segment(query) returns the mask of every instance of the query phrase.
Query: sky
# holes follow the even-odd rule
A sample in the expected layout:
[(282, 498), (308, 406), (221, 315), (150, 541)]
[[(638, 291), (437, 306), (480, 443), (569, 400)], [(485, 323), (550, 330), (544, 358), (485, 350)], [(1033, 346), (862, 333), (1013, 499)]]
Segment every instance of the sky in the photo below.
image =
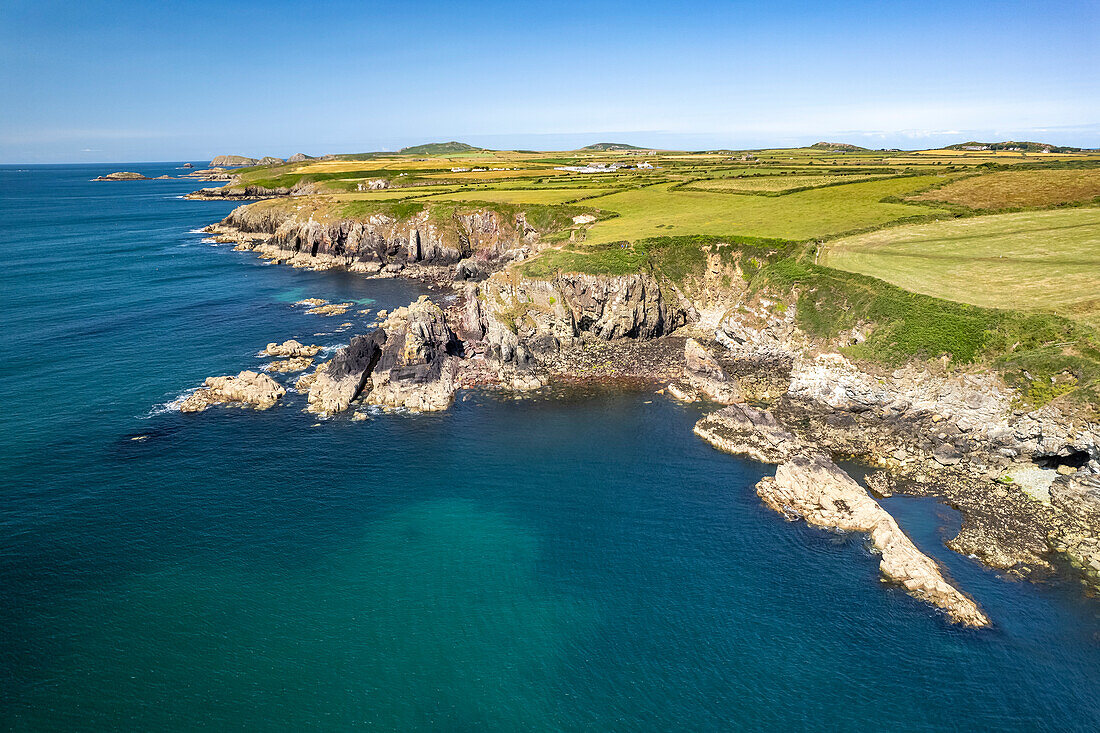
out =
[(205, 160), (222, 153), (253, 156), (363, 152), (452, 139), (495, 148), (569, 149), (601, 140), (677, 149), (781, 147), (831, 140), (871, 147), (921, 148), (970, 140), (1020, 139), (1100, 148), (1100, 1), (1049, 2), (908, 0), (827, 2), (772, 0), (712, 2), (495, 1), (481, 2), (296, 2), (242, 0), (151, 2), (0, 0), (0, 163), (28, 163)]

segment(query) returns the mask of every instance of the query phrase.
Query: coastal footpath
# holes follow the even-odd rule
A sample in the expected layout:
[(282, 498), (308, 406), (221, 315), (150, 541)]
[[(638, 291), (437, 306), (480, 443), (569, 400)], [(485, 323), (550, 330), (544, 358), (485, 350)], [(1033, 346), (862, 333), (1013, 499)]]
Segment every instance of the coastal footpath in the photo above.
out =
[[(1028, 410), (1018, 391), (988, 370), (953, 369), (941, 360), (913, 360), (892, 370), (841, 355), (842, 348), (867, 338), (868, 325), (827, 340), (802, 328), (797, 295), (776, 287), (750, 288), (751, 272), (784, 254), (782, 243), (705, 242), (696, 268), (680, 279), (656, 266), (616, 274), (583, 271), (586, 267), (544, 266), (564, 257), (562, 242), (580, 241), (596, 216), (576, 207), (561, 207), (552, 218), (530, 207), (457, 207), (443, 217), (429, 207), (406, 212), (382, 206), (352, 214), (309, 197), (266, 200), (240, 207), (207, 231), (217, 239), (276, 262), (309, 269), (340, 268), (377, 277), (415, 277), (441, 285), (451, 294), (445, 308), (426, 297), (379, 318), (375, 328), (294, 382), (312, 412), (329, 416), (365, 405), (425, 411), (449, 408), (457, 389), (483, 387), (523, 392), (566, 380), (653, 385), (678, 399), (713, 403), (717, 409), (700, 421), (695, 433), (720, 449), (778, 466), (756, 489), (763, 502), (785, 516), (824, 527), (867, 533), (880, 556), (883, 576), (967, 626), (984, 626), (990, 619), (906, 536), (874, 497), (901, 494), (938, 497), (962, 513), (962, 528), (949, 547), (1018, 577), (1039, 579), (1066, 568), (1092, 586), (1100, 584), (1100, 427), (1053, 404)], [(870, 468), (863, 487), (835, 465), (836, 458), (854, 459)], [(255, 406), (267, 405), (274, 390), (265, 384)]]

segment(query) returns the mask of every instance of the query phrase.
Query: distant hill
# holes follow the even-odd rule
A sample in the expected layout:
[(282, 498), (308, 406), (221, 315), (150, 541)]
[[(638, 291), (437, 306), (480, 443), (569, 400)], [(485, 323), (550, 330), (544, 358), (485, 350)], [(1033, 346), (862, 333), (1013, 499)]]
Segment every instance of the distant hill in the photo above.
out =
[(236, 155), (218, 155), (210, 163), (211, 167), (238, 167), (255, 165), (259, 162), (257, 159)]
[(836, 152), (840, 151), (845, 152), (857, 152), (868, 150), (865, 148), (845, 143), (835, 143), (822, 141), (815, 143), (809, 147), (813, 149), (833, 151)]
[(449, 141), (449, 142), (425, 144), (403, 148), (397, 152), (401, 154), (433, 155), (448, 154), (482, 150), (483, 149), (456, 141)]
[(619, 151), (646, 150), (650, 149), (622, 143), (601, 142), (580, 148), (580, 150), (589, 151)]
[(1007, 141), (986, 143), (982, 142), (970, 141), (944, 147), (948, 150), (979, 151), (1001, 151), (1038, 152), (1053, 152), (1057, 153), (1080, 152), (1080, 148), (1060, 146), (1042, 143), (1025, 141)]

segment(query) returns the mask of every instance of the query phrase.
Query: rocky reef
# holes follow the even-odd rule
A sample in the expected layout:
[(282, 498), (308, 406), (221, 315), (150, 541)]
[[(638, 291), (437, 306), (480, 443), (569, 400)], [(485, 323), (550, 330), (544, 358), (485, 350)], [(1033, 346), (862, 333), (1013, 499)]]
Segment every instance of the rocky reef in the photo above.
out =
[(989, 620), (973, 601), (946, 581), (936, 563), (918, 550), (893, 519), (864, 489), (834, 464), (829, 457), (803, 442), (780, 424), (770, 412), (745, 405), (733, 405), (704, 417), (695, 427), (696, 434), (722, 450), (768, 463), (779, 464), (774, 477), (764, 477), (755, 488), (764, 503), (790, 520), (801, 518), (810, 524), (842, 531), (867, 532), (874, 547), (881, 555), (880, 569), (885, 577), (902, 585), (911, 594), (944, 610), (953, 621), (975, 627), (989, 625)]
[(838, 530), (867, 533), (875, 550), (881, 554), (880, 570), (887, 579), (899, 583), (912, 595), (944, 610), (953, 621), (972, 627), (989, 626), (989, 619), (973, 600), (946, 581), (935, 561), (920, 552), (891, 516), (854, 481), (823, 454), (799, 454), (778, 466), (774, 477), (766, 477), (757, 484), (757, 492), (766, 505), (790, 519), (802, 517), (807, 523)]
[(313, 357), (320, 351), (321, 347), (317, 345), (312, 345), (306, 346), (296, 340), (291, 339), (281, 343), (271, 342), (258, 355), (265, 356), (283, 358), (296, 357)]
[(240, 372), (237, 376), (221, 376), (207, 378), (202, 386), (190, 395), (179, 406), (180, 412), (201, 412), (213, 405), (224, 404), (234, 404), (262, 410), (270, 408), (286, 393), (285, 389), (268, 375), (248, 370)]

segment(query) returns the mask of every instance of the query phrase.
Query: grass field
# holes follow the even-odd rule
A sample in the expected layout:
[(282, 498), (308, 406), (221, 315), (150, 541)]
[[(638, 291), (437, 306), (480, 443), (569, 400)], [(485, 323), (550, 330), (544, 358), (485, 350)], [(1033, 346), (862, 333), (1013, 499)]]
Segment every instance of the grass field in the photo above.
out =
[(975, 209), (994, 209), (1039, 207), (1078, 202), (1090, 202), (1100, 197), (1100, 168), (1064, 169), (1002, 171), (958, 180), (939, 188), (909, 197), (909, 200), (943, 202), (960, 205)]
[(685, 185), (682, 189), (721, 192), (780, 192), (831, 185), (857, 182), (881, 178), (888, 174), (876, 175), (823, 175), (819, 176), (799, 175), (757, 175), (741, 177), (728, 177), (695, 181)]
[(1100, 326), (1100, 208), (1075, 208), (983, 216), (884, 229), (831, 242), (820, 253), (818, 264), (877, 277), (911, 291), (982, 306), (1057, 313), (1094, 326)]
[(930, 176), (864, 182), (807, 190), (779, 197), (743, 196), (669, 188), (668, 183), (587, 200), (585, 205), (617, 213), (621, 216), (597, 224), (589, 232), (588, 241), (593, 244), (635, 240), (674, 234), (722, 235), (727, 234), (800, 240), (839, 234), (914, 216), (924, 216), (937, 211), (933, 207), (881, 202), (883, 198), (900, 196), (928, 187), (940, 179)]
[(494, 189), (486, 188), (469, 191), (456, 191), (440, 193), (425, 197), (425, 201), (437, 201), (448, 200), (452, 201), (473, 200), (506, 203), (557, 204), (566, 203), (587, 197), (606, 193), (607, 189), (577, 188), (542, 188), (520, 189)]

